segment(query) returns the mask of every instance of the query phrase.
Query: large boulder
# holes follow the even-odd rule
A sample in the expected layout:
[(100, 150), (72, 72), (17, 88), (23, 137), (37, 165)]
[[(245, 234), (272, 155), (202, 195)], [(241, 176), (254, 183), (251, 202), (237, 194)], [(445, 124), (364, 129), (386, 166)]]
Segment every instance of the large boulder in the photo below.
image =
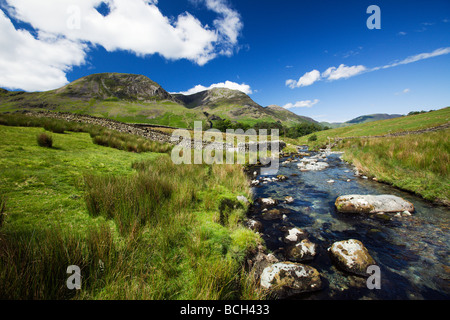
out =
[(414, 212), (414, 205), (411, 203), (399, 197), (391, 195), (343, 195), (345, 196), (338, 197), (335, 203), (338, 212), (347, 213), (392, 213), (409, 211), (407, 212)]
[(262, 287), (269, 290), (279, 298), (283, 298), (302, 293), (316, 291), (321, 289), (322, 284), (319, 272), (315, 268), (302, 264), (287, 262), (279, 262), (266, 267), (263, 271), (260, 278), (260, 283)]
[(333, 244), (328, 250), (330, 254), (332, 259), (338, 267), (346, 271), (357, 275), (364, 276), (369, 276), (366, 272), (368, 267), (376, 264), (375, 260), (371, 257), (366, 247), (359, 240), (351, 239), (333, 243)]

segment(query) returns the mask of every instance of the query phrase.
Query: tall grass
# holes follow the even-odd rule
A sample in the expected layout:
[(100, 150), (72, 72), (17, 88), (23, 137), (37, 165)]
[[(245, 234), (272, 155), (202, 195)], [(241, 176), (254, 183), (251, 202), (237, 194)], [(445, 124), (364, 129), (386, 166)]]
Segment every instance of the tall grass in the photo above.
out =
[(143, 138), (129, 134), (122, 133), (111, 130), (103, 129), (101, 130), (90, 130), (90, 134), (92, 138), (94, 143), (100, 145), (114, 148), (130, 152), (134, 152), (138, 153), (145, 152), (150, 152), (165, 153), (169, 152), (173, 147), (169, 144), (165, 144)]
[(90, 229), (85, 236), (76, 235), (57, 229), (37, 231), (16, 232), (8, 231), (0, 231), (0, 281), (1, 285), (0, 292), (0, 299), (67, 299), (74, 298), (77, 293), (68, 289), (65, 283), (69, 276), (66, 272), (69, 265), (78, 265), (81, 269), (83, 290), (94, 290), (101, 289), (102, 284), (101, 279), (106, 269), (101, 267), (114, 265), (115, 253), (115, 246), (111, 232), (107, 227), (97, 229)]
[(386, 138), (358, 139), (345, 140), (338, 146), (346, 151), (343, 158), (353, 163), (363, 172), (367, 175), (401, 188), (417, 193), (429, 200), (440, 200), (446, 202), (450, 201), (450, 194), (448, 186), (450, 175), (450, 142), (448, 138), (450, 130), (398, 137)]
[[(245, 207), (230, 208), (227, 217), (227, 222), (222, 224), (217, 220), (220, 205), (230, 191), (249, 192), (247, 182), (241, 166), (223, 165), (175, 165), (168, 156), (160, 158), (157, 162), (134, 162), (135, 175), (129, 177), (85, 176), (87, 208), (91, 214), (113, 220), (124, 237), (137, 239), (134, 248), (137, 260), (144, 259), (147, 268), (141, 269), (142, 261), (134, 265), (135, 279), (146, 279), (138, 283), (133, 283), (133, 289), (129, 287), (122, 293), (128, 297), (154, 299), (229, 299), (262, 297), (246, 287), (252, 284), (241, 279), (248, 276), (243, 271), (243, 262), (247, 251), (255, 248), (260, 239), (256, 234), (242, 227), (242, 218), (245, 214)], [(118, 290), (115, 285), (103, 293), (107, 296), (112, 295), (111, 290)], [(118, 277), (123, 276), (123, 270), (118, 270)], [(207, 194), (214, 194), (211, 198)]]
[(0, 194), (0, 228), (2, 228), (4, 222), (6, 217), (5, 210), (6, 212), (6, 197), (4, 195)]

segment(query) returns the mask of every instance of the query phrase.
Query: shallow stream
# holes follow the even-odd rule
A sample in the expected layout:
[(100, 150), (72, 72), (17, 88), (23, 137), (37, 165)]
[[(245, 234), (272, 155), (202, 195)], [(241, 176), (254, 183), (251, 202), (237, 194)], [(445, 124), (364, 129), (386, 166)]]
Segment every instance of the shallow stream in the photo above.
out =
[[(269, 182), (253, 188), (254, 198), (270, 198), (282, 200), (287, 196), (294, 197), (294, 202), (289, 204), (281, 202), (275, 208), (286, 208), (292, 210), (285, 220), (263, 221), (260, 217), (260, 212), (254, 212), (254, 219), (260, 221), (264, 224), (263, 238), (272, 252), (282, 252), (285, 245), (282, 240), (283, 232), (279, 230), (284, 226), (296, 226), (310, 233), (308, 239), (318, 245), (318, 253), (313, 261), (305, 263), (317, 269), (322, 274), (323, 290), (296, 297), (305, 299), (450, 299), (450, 261), (449, 257), (450, 235), (449, 231), (450, 211), (447, 207), (434, 205), (418, 197), (385, 184), (356, 176), (351, 166), (343, 161), (340, 154), (331, 154), (326, 157), (329, 167), (323, 170), (302, 172), (297, 166), (298, 162), (292, 162), (280, 167), (277, 174), (288, 176), (288, 180)], [(381, 273), (381, 289), (368, 290), (365, 278), (351, 275), (336, 268), (332, 263), (327, 251), (333, 242), (348, 239), (356, 239), (362, 242), (380, 267)], [(399, 196), (413, 203), (416, 211), (410, 216), (396, 217), (388, 219), (380, 217), (337, 213), (334, 204), (337, 197), (349, 194), (390, 194)], [(257, 180), (264, 177), (256, 175)], [(280, 163), (287, 159), (280, 159)]]

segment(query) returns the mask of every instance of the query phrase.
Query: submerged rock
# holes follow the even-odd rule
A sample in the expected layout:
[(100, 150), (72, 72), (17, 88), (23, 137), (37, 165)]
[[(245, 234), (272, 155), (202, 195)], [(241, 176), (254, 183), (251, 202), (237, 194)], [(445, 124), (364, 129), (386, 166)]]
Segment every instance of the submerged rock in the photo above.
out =
[(294, 202), (294, 198), (291, 196), (286, 196), (285, 198), (285, 202), (288, 203), (293, 203)]
[(414, 205), (408, 201), (396, 196), (390, 195), (346, 195), (337, 198), (335, 205), (338, 211), (344, 213), (377, 213), (382, 212), (387, 213), (406, 212), (404, 211), (414, 212)]
[(272, 210), (263, 211), (262, 214), (262, 219), (265, 220), (273, 220), (282, 219), (283, 215), (283, 213), (278, 209), (270, 209)]
[(263, 288), (270, 290), (277, 295), (278, 298), (285, 298), (297, 294), (308, 292), (316, 291), (321, 289), (322, 284), (319, 272), (314, 268), (303, 264), (287, 262), (280, 262), (267, 267), (263, 270), (260, 279), (260, 283)]
[(351, 239), (333, 243), (333, 244), (328, 250), (330, 254), (332, 259), (336, 265), (345, 271), (358, 275), (363, 276), (369, 276), (366, 272), (368, 267), (376, 264), (375, 260), (371, 257), (366, 247), (359, 240)]
[(320, 161), (320, 162), (315, 159), (302, 159), (300, 163), (297, 165), (300, 170), (303, 171), (319, 171), (329, 167), (329, 164), (326, 162)]

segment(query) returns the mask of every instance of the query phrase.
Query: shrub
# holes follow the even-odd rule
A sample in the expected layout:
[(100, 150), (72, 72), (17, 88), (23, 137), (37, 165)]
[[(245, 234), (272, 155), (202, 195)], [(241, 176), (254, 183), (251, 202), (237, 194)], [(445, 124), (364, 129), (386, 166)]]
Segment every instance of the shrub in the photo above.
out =
[(55, 133), (63, 134), (68, 128), (68, 122), (54, 119), (45, 119), (44, 124), (44, 126), (43, 126), (45, 130)]
[(37, 142), (39, 146), (44, 147), (51, 148), (53, 145), (53, 140), (51, 136), (46, 133), (42, 133), (37, 136)]
[(317, 139), (318, 139), (316, 134), (311, 135), (308, 139), (308, 141), (313, 142), (313, 141), (317, 141)]

